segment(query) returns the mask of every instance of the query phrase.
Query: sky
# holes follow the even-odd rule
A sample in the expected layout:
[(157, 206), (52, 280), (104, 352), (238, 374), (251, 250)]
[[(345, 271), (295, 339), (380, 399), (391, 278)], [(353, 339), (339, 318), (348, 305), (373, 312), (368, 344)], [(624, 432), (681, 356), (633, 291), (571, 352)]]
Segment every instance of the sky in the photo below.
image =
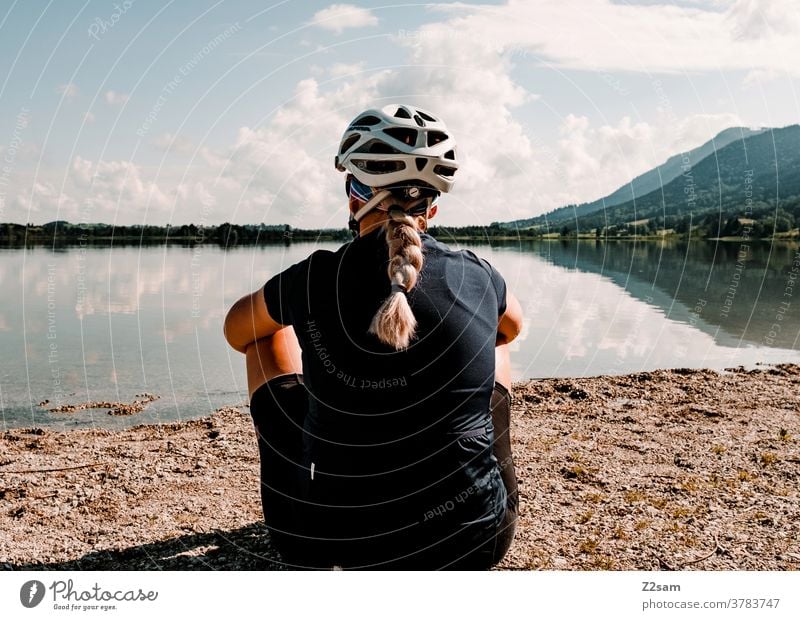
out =
[(780, 127), (797, 123), (800, 116), (800, 4), (795, 0), (684, 0), (680, 2), (588, 0), (509, 0), (505, 2), (358, 2), (207, 0), (127, 0), (75, 2), (0, 0), (0, 222), (43, 223), (56, 219), (123, 224), (287, 224), (302, 228), (345, 227), (348, 215), (342, 175), (332, 161), (346, 125), (361, 111), (397, 102), (421, 107), (442, 118), (457, 141), (460, 164), (453, 191), (441, 198), (436, 223), (452, 225), (483, 224), (529, 217), (566, 204), (596, 200), (675, 154), (698, 146), (728, 127)]

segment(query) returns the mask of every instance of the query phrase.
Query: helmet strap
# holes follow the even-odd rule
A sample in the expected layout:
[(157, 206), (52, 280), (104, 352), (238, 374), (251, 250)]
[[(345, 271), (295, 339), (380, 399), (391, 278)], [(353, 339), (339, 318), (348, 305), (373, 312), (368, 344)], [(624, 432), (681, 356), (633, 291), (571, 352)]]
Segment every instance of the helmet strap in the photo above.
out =
[(374, 196), (362, 207), (354, 214), (354, 218), (359, 221), (387, 198), (391, 196), (391, 192), (387, 190), (382, 190)]
[(358, 221), (351, 215), (349, 219), (348, 226), (353, 237), (354, 238), (358, 238), (360, 231), (360, 225)]
[[(389, 198), (393, 198), (393, 194), (390, 190), (384, 189), (376, 193), (359, 209), (355, 213), (350, 215), (348, 226), (354, 238), (358, 238), (360, 231), (360, 221), (370, 212), (376, 208), (381, 208), (382, 204)], [(406, 214), (413, 215), (421, 215), (426, 213), (432, 204), (436, 203), (436, 197), (425, 196), (411, 203), (407, 208), (403, 209)], [(382, 209), (387, 211), (394, 207), (402, 208), (393, 203)]]

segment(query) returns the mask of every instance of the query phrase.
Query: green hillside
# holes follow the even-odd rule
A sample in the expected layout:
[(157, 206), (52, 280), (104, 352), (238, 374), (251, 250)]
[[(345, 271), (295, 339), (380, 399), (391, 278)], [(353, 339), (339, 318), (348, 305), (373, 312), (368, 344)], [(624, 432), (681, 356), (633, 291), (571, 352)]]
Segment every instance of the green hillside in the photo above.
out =
[(646, 233), (665, 228), (687, 233), (690, 227), (700, 226), (706, 236), (749, 234), (755, 237), (771, 234), (790, 230), (800, 218), (800, 124), (784, 128), (771, 130), (730, 144), (692, 166), (686, 166), (681, 175), (659, 190), (601, 211), (578, 218), (562, 228), (563, 233), (616, 232), (623, 228), (628, 233)]
[(605, 197), (592, 202), (561, 207), (546, 214), (530, 218), (509, 222), (503, 225), (518, 228), (526, 228), (532, 226), (544, 226), (556, 231), (567, 221), (586, 215), (639, 198), (664, 186), (682, 174), (685, 163), (696, 164), (710, 155), (734, 142), (742, 140), (768, 130), (761, 129), (755, 130), (742, 127), (735, 127), (726, 129), (704, 144), (685, 153), (675, 155), (659, 166), (640, 175)]

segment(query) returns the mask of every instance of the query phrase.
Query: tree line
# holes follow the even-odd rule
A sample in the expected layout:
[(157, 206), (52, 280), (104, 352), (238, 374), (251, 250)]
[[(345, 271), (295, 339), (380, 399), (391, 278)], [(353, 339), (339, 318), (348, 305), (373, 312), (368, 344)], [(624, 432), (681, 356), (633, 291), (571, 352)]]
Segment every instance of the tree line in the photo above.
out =
[(171, 243), (187, 245), (210, 243), (227, 246), (279, 243), (289, 243), (293, 241), (344, 240), (352, 237), (347, 229), (305, 229), (293, 227), (287, 224), (273, 225), (240, 225), (225, 223), (218, 225), (200, 225), (192, 224), (159, 226), (151, 225), (75, 224), (63, 221), (54, 221), (42, 225), (26, 224), (0, 223), (0, 244), (6, 245), (77, 244), (158, 244)]

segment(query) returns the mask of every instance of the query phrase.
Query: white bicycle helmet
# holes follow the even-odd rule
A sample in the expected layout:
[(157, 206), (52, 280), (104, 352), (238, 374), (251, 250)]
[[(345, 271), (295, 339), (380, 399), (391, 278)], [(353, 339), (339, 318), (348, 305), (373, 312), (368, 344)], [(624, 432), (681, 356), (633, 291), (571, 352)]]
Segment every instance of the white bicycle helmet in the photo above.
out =
[(382, 187), (411, 182), (422, 182), (441, 192), (450, 192), (458, 165), (455, 141), (442, 121), (429, 112), (415, 107), (398, 104), (389, 104), (380, 109), (370, 109), (361, 113), (352, 121), (343, 135), (335, 161), (337, 170), (350, 172), (359, 182), (371, 187)]

